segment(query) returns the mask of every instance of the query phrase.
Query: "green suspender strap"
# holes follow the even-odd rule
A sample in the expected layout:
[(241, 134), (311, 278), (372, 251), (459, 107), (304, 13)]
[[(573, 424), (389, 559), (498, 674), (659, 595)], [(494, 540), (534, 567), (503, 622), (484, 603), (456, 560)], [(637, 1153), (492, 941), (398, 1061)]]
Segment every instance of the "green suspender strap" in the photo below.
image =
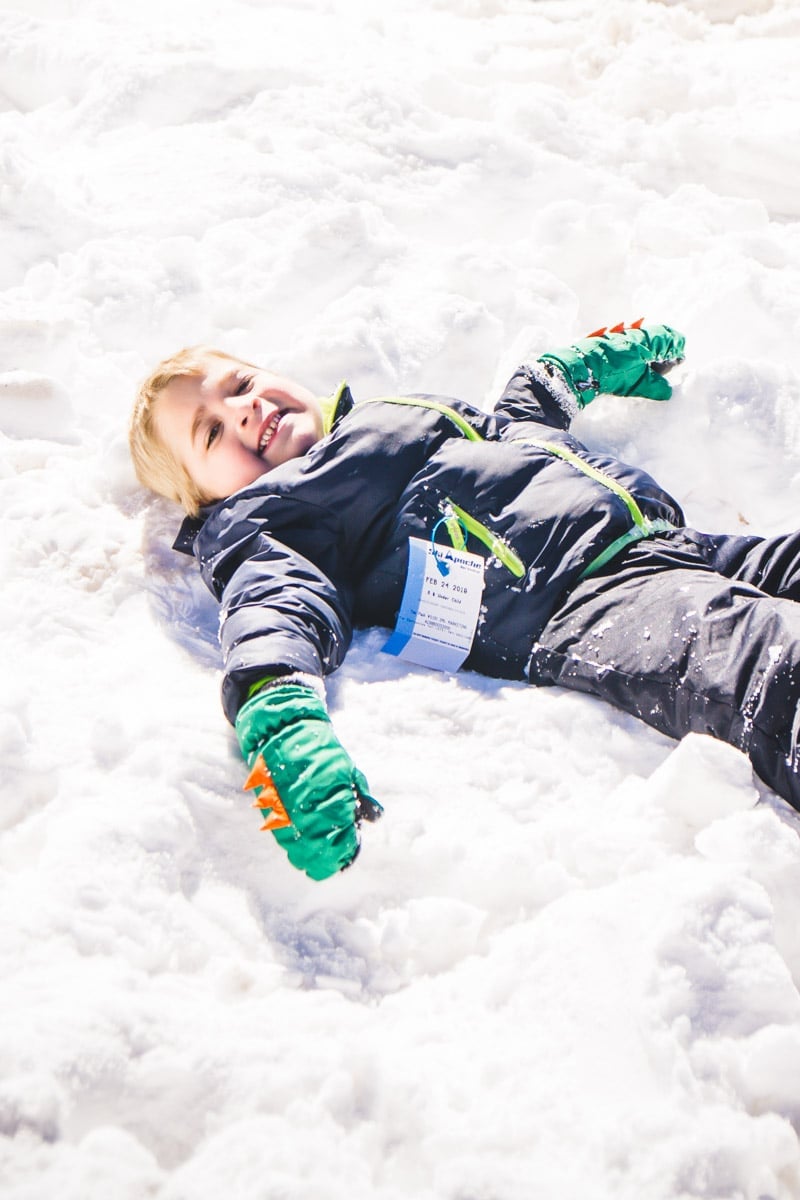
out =
[(610, 490), (622, 500), (628, 510), (633, 523), (630, 529), (614, 540), (591, 561), (580, 574), (579, 579), (587, 579), (612, 560), (628, 546), (638, 541), (676, 528), (671, 522), (662, 518), (651, 519), (644, 515), (632, 494), (621, 484), (611, 476), (588, 463), (570, 449), (548, 441), (527, 437), (524, 441), (533, 443), (574, 466), (584, 474)]
[(595, 557), (581, 573), (578, 579), (582, 580), (591, 576), (612, 560), (628, 546), (640, 540), (657, 534), (673, 530), (677, 527), (668, 520), (662, 518), (652, 519), (645, 518), (645, 527), (634, 526), (615, 540)]
[(469, 423), (463, 416), (449, 406), (441, 402), (414, 396), (410, 397), (378, 397), (359, 402), (359, 406), (363, 404), (378, 403), (386, 403), (404, 406), (418, 407), (438, 412), (447, 417), (468, 440), (481, 442), (485, 440)]

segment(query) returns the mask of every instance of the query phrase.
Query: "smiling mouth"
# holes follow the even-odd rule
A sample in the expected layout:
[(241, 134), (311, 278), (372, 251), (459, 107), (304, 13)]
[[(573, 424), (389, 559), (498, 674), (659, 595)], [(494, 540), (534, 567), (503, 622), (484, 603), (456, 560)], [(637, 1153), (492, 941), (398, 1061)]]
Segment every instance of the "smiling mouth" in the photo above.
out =
[(262, 457), (271, 442), (276, 432), (282, 417), (282, 413), (278, 410), (268, 422), (263, 431), (259, 439), (258, 446), (258, 454)]

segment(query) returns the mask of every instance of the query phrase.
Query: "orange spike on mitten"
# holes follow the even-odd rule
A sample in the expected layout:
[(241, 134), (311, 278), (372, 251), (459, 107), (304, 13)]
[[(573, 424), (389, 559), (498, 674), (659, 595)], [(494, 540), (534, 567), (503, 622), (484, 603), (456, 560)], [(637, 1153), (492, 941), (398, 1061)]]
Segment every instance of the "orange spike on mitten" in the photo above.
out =
[(272, 812), (263, 825), (259, 827), (259, 831), (270, 831), (291, 826), (292, 822), (288, 814), (279, 800), (278, 806), (274, 806)]
[(258, 787), (263, 789), (252, 806), (264, 810), (273, 810), (261, 830), (271, 830), (291, 825), (291, 820), (281, 800), (271, 775), (264, 761), (263, 756), (259, 755), (256, 759), (246, 781), (243, 786), (243, 791)]
[(263, 756), (259, 754), (253, 763), (251, 770), (243, 786), (243, 790), (248, 790), (258, 787), (270, 787), (274, 788), (274, 783), (266, 765)]
[(586, 335), (588, 337), (602, 337), (609, 333), (622, 333), (626, 330), (635, 329), (640, 329), (644, 321), (644, 316), (631, 323), (620, 322), (610, 327), (604, 326)]

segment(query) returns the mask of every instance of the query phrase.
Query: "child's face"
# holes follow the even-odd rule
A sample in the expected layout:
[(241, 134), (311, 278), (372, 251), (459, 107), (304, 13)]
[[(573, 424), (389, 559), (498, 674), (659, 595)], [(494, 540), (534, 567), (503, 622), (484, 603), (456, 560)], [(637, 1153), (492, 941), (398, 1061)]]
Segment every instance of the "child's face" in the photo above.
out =
[(203, 375), (175, 378), (159, 396), (153, 415), (159, 435), (187, 470), (197, 487), (206, 495), (223, 499), (279, 464), (302, 455), (322, 436), (323, 422), (320, 406), (312, 393), (291, 380), (237, 361), (209, 356)]

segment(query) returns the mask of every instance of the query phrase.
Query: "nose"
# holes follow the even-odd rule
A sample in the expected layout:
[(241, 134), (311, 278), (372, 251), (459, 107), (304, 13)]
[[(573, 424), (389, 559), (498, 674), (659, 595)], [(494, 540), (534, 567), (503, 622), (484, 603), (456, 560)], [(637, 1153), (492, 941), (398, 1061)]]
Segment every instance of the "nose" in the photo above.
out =
[(235, 416), (240, 427), (246, 427), (252, 416), (260, 417), (261, 405), (258, 397), (247, 395), (242, 396), (231, 396), (226, 398), (226, 405), (234, 410)]

